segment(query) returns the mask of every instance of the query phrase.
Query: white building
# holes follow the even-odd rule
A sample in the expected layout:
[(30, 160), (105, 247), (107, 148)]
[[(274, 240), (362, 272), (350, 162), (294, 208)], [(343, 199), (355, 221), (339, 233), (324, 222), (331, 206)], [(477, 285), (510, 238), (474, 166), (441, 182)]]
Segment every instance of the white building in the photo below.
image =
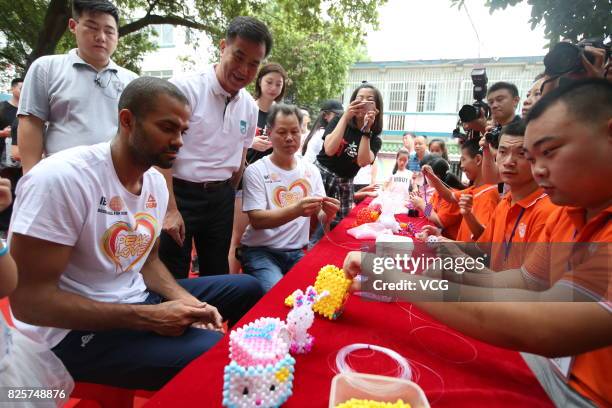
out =
[(144, 75), (167, 79), (179, 75), (200, 70), (205, 66), (209, 64), (214, 54), (210, 45), (210, 41), (207, 36), (195, 30), (189, 32), (185, 27), (168, 25), (156, 25), (152, 27), (157, 32), (157, 36), (152, 36), (151, 40), (158, 45), (158, 49), (145, 55), (141, 65), (141, 74)]

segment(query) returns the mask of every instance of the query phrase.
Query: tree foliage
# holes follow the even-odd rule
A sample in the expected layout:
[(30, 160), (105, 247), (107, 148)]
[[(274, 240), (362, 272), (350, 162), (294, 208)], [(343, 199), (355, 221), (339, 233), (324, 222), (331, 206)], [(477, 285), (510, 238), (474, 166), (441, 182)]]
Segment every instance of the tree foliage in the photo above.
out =
[[(545, 26), (545, 35), (552, 45), (558, 42), (563, 38), (575, 41), (585, 38), (597, 37), (601, 38), (610, 34), (612, 19), (612, 0), (526, 0), (532, 8), (530, 21), (532, 30), (543, 21)], [(504, 10), (509, 6), (513, 6), (525, 0), (485, 0), (485, 5), (489, 8), (491, 13), (497, 10)], [(451, 0), (452, 4), (461, 7), (465, 0)]]
[[(269, 59), (281, 63), (289, 72), (292, 82), (288, 90), (290, 99), (304, 105), (312, 105), (321, 99), (335, 95), (340, 91), (349, 68), (363, 48), (365, 32), (368, 28), (377, 24), (377, 8), (386, 1), (364, 0), (207, 0), (114, 0), (121, 13), (119, 32), (121, 38), (113, 59), (122, 66), (137, 72), (143, 55), (156, 47), (150, 40), (151, 26), (158, 24), (172, 24), (203, 32), (217, 43), (229, 21), (237, 15), (255, 15), (268, 24), (274, 36), (275, 46)], [(4, 70), (9, 66), (14, 67), (18, 74), (24, 74), (35, 59), (43, 55), (62, 53), (75, 46), (73, 35), (67, 29), (70, 12), (70, 0), (0, 0), (0, 69)]]
[(269, 59), (284, 66), (290, 77), (291, 82), (287, 89), (287, 100), (314, 109), (319, 101), (338, 95), (342, 91), (350, 66), (364, 54), (364, 40), (365, 26), (377, 26), (377, 7), (382, 3), (370, 0), (336, 1), (323, 14), (321, 10), (322, 3), (317, 0), (294, 1), (290, 0), (271, 2), (255, 14), (269, 25), (275, 41), (274, 47)]

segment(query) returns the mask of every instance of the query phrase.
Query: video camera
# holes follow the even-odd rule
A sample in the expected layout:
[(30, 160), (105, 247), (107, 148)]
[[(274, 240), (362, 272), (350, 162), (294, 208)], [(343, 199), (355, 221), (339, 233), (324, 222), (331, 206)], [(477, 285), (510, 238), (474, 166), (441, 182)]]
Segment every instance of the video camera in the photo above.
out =
[[(460, 129), (462, 125), (476, 120), (482, 117), (489, 119), (491, 111), (488, 105), (484, 100), (487, 94), (487, 87), (488, 79), (486, 73), (486, 68), (483, 66), (477, 66), (472, 70), (471, 75), (473, 86), (473, 93), (474, 103), (462, 106), (458, 113), (459, 119), (456, 127), (453, 131), (453, 138), (460, 138), (460, 142), (471, 139), (480, 139), (481, 132), (473, 129), (467, 130), (467, 133), (462, 133)], [(488, 142), (496, 147), (499, 139), (499, 130), (497, 133), (493, 131), (486, 134), (487, 142), (493, 136), (492, 142)]]
[(560, 42), (555, 45), (544, 58), (545, 74), (551, 77), (556, 77), (570, 73), (585, 73), (582, 61), (582, 54), (592, 63), (595, 63), (595, 56), (584, 49), (588, 46), (603, 49), (607, 52), (604, 58), (604, 64), (610, 57), (610, 43), (604, 44), (604, 39), (592, 38), (582, 40), (576, 44), (565, 42)]

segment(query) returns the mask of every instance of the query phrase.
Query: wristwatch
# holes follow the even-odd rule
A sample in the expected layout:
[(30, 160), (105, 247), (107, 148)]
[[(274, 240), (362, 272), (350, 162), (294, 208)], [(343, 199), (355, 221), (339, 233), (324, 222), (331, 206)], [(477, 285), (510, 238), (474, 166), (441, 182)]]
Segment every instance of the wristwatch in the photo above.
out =
[(372, 132), (370, 131), (368, 132), (364, 132), (363, 131), (362, 136), (368, 137), (366, 138), (371, 138), (372, 136)]

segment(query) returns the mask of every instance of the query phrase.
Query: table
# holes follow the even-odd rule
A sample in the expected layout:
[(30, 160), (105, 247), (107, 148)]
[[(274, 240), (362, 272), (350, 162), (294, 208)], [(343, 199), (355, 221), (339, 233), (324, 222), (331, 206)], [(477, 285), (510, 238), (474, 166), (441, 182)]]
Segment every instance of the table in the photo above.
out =
[[(413, 380), (423, 388), (432, 407), (549, 407), (553, 405), (518, 353), (494, 347), (462, 335), (438, 322), (408, 303), (389, 303), (375, 302), (351, 296), (341, 317), (334, 322), (317, 316), (310, 333), (315, 336), (314, 349), (308, 354), (296, 356), (294, 392), (284, 407), (327, 407), (337, 351), (346, 345), (354, 343), (367, 343), (387, 347), (398, 352), (410, 361), (414, 372)], [(264, 316), (285, 318), (290, 309), (284, 306), (284, 298), (298, 288), (303, 290), (314, 282), (314, 278), (321, 267), (331, 263), (341, 267), (347, 251), (360, 249), (361, 243), (345, 233), (355, 222), (355, 216), (362, 203), (327, 236), (322, 239), (235, 327), (240, 326)], [(229, 336), (225, 336), (216, 346), (187, 366), (148, 402), (147, 407), (221, 407), (224, 369), (229, 360), (228, 351)], [(349, 361), (354, 370), (378, 374), (393, 375), (396, 365), (386, 356), (365, 351), (352, 354)], [(425, 219), (410, 219), (417, 228), (425, 224)]]

